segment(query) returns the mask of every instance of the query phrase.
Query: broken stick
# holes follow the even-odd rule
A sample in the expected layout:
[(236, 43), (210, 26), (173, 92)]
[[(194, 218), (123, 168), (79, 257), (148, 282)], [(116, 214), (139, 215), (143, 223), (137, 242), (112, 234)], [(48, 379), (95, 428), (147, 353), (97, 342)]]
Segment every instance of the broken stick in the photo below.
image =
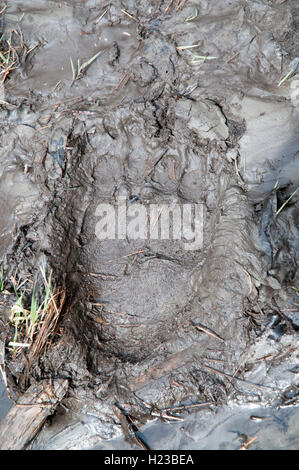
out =
[(47, 417), (54, 412), (55, 408), (64, 396), (68, 387), (68, 381), (64, 379), (57, 379), (52, 382), (44, 381), (37, 385), (32, 385), (18, 400), (3, 419), (0, 424), (0, 450), (22, 450), (37, 434)]

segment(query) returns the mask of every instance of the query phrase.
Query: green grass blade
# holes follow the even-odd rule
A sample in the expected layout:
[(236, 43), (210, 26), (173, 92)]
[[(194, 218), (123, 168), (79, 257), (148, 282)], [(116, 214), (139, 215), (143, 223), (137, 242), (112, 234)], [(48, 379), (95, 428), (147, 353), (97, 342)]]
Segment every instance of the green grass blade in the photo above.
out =
[(185, 19), (185, 22), (190, 22), (194, 20), (196, 17), (197, 19), (198, 14), (198, 10), (199, 9), (195, 8), (194, 14), (190, 16)]
[(74, 82), (76, 78), (76, 74), (74, 65), (71, 57), (70, 56), (70, 60), (72, 71), (72, 78)]
[(95, 61), (98, 56), (103, 52), (101, 51), (100, 51), (96, 54), (90, 59), (84, 63), (79, 67), (78, 68), (78, 74), (79, 74), (85, 70), (89, 65)]
[(35, 295), (35, 291), (33, 290), (31, 301), (30, 314), (30, 319), (31, 323), (35, 324), (37, 322), (38, 318), (39, 310), (38, 304)]

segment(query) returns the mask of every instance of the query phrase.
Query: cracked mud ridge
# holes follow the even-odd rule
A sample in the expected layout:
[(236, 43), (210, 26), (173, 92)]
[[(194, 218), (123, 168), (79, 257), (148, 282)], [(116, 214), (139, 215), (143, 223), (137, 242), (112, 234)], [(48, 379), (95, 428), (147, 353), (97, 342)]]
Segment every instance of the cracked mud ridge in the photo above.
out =
[[(4, 95), (0, 111), (0, 248), (3, 288), (0, 297), (0, 343), (3, 351), (2, 366), (13, 399), (32, 385), (50, 379), (67, 379), (70, 387), (56, 414), (90, 412), (102, 425), (100, 435), (104, 438), (115, 436), (128, 413), (139, 424), (179, 406), (186, 412), (202, 405), (212, 408), (232, 400), (236, 403), (253, 402), (275, 405), (283, 403), (285, 390), (296, 391), (296, 342), (298, 327), (298, 146), (299, 122), (296, 69), (280, 84), (298, 57), (298, 14), (297, 1), (238, 1), (216, 0), (196, 2), (140, 1), (111, 2), (77, 1), (9, 0), (0, 20), (3, 47), (12, 44), (16, 59), (10, 71), (4, 62)], [(115, 208), (121, 196), (133, 216), (139, 205), (203, 205), (203, 242), (200, 249), (186, 250), (184, 240), (122, 238), (101, 240), (96, 236), (97, 206), (105, 202)], [(32, 298), (41, 306), (50, 274), (53, 305), (28, 333), (26, 321), (17, 320), (16, 303), (32, 313)]]

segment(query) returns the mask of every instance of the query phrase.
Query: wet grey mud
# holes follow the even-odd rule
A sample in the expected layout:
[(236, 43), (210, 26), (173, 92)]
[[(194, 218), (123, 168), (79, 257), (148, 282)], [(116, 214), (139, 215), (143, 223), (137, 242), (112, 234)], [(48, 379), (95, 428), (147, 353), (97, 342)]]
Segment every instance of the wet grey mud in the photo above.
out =
[[(276, 408), (298, 404), (297, 359), (298, 324), (298, 140), (299, 134), (298, 83), (294, 61), (298, 56), (298, 6), (295, 0), (258, 1), (214, 0), (197, 2), (141, 1), (106, 2), (84, 1), (6, 0), (7, 7), (0, 17), (2, 42), (13, 46), (16, 54), (12, 68), (8, 70), (8, 55), (2, 55), (4, 95), (1, 101), (0, 182), (0, 244), (1, 266), (0, 365), (14, 401), (32, 385), (46, 380), (67, 379), (70, 387), (52, 419), (54, 429), (74, 423), (74, 416), (92, 417), (93, 435), (57, 447), (87, 448), (124, 433), (137, 447), (144, 445), (135, 430), (156, 417), (168, 422), (190, 413), (214, 410), (227, 403), (268, 405)], [(115, 208), (121, 196), (132, 213), (140, 205), (202, 204), (204, 211), (203, 243), (200, 249), (186, 250), (184, 240), (126, 238), (102, 241), (96, 236), (97, 206), (105, 202)], [(41, 304), (50, 272), (54, 299), (51, 317), (34, 326), (31, 336), (18, 318), (21, 308), (32, 313), (33, 298)]]

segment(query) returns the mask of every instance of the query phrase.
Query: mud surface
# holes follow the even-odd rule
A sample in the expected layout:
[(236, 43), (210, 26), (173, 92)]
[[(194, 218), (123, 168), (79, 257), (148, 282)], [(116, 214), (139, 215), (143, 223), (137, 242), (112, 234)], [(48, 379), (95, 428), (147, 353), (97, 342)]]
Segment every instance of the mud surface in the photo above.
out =
[[(187, 1), (180, 10), (174, 5), (165, 12), (168, 2), (114, 2), (108, 5), (93, 1), (8, 1), (2, 24), (4, 34), (14, 27), (20, 32), (29, 52), (5, 84), (5, 100), (1, 106), (0, 175), (0, 248), (7, 288), (1, 295), (0, 339), (7, 345), (14, 333), (8, 321), (14, 300), (11, 278), (40, 280), (38, 272), (42, 261), (53, 271), (55, 282), (66, 289), (66, 302), (52, 346), (29, 367), (24, 349), (16, 359), (7, 346), (4, 361), (11, 388), (19, 394), (35, 380), (60, 376), (70, 379), (70, 393), (63, 406), (75, 412), (91, 412), (103, 425), (99, 436), (107, 438), (118, 434), (119, 422), (113, 406), (116, 402), (142, 423), (153, 417), (153, 411), (182, 403), (207, 402), (212, 408), (230, 400), (277, 404), (287, 387), (296, 387), (296, 332), (298, 328), (298, 193), (277, 213), (299, 185), (298, 149), (299, 113), (294, 94), (296, 75), (278, 87), (292, 60), (298, 56), (298, 19), (295, 1), (203, 1), (198, 4)], [(102, 241), (96, 236), (97, 206), (104, 202), (116, 207), (121, 196), (132, 215), (138, 204), (202, 204), (205, 211), (202, 248), (188, 251), (183, 240), (123, 239)], [(97, 54), (96, 58), (79, 77), (74, 77), (71, 62), (83, 64)], [(198, 56), (209, 57), (200, 63)]]
[[(156, 420), (142, 427), (142, 432), (151, 449), (176, 450), (236, 450), (249, 441), (249, 437), (256, 437), (250, 446), (248, 450), (298, 450), (298, 408), (267, 409), (258, 406), (244, 407), (235, 407), (226, 406), (216, 412), (209, 410), (202, 411), (196, 415), (185, 417), (184, 422), (177, 422), (167, 423)], [(70, 449), (75, 449), (74, 440), (81, 441), (76, 447), (97, 450), (127, 450), (132, 449), (132, 445), (120, 438), (106, 441), (101, 441), (97, 435), (98, 422), (93, 416), (81, 416), (81, 421), (70, 422), (59, 428), (58, 423), (46, 426), (30, 448), (34, 450)], [(134, 449), (139, 449), (135, 444)]]

